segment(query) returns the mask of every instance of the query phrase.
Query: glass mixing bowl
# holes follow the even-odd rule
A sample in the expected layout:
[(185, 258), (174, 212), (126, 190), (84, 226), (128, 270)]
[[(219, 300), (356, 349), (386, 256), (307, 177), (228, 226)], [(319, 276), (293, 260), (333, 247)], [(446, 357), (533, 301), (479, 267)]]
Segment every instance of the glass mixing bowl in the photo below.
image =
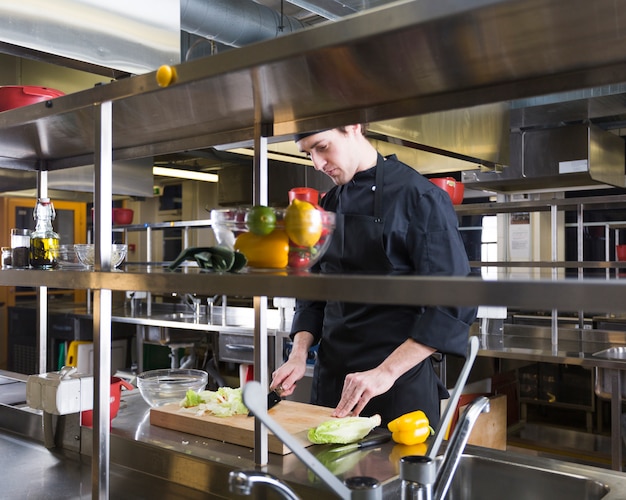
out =
[[(93, 244), (75, 244), (74, 248), (80, 262), (86, 267), (93, 267), (95, 256), (95, 248)], [(127, 244), (112, 244), (112, 251), (111, 264), (113, 268), (118, 268), (125, 258), (127, 254)]]
[(144, 400), (152, 407), (160, 406), (169, 403), (178, 403), (184, 399), (187, 392), (190, 389), (196, 392), (203, 391), (208, 382), (208, 374), (202, 370), (190, 369), (160, 369), (143, 372), (138, 375), (136, 380), (137, 386)]
[[(320, 238), (312, 243), (305, 246), (297, 244), (292, 238), (287, 236), (288, 240), (288, 254), (285, 259), (268, 259), (275, 262), (284, 262), (285, 265), (277, 265), (266, 266), (262, 264), (266, 259), (256, 259), (242, 251), (248, 259), (248, 267), (254, 269), (277, 269), (308, 270), (322, 257), (329, 245), (335, 226), (335, 214), (316, 207), (309, 218), (304, 219), (301, 225), (290, 224), (289, 229), (305, 235), (311, 228), (307, 224), (322, 228)], [(233, 208), (215, 209), (211, 211), (211, 218), (212, 228), (218, 243), (231, 249), (235, 249), (237, 238), (244, 233), (250, 232), (246, 219), (253, 207), (237, 207)], [(277, 245), (264, 246), (267, 236), (261, 235), (254, 235), (258, 237), (250, 244), (251, 252), (258, 253), (276, 250)], [(272, 208), (276, 219), (274, 231), (284, 231), (288, 234), (293, 234), (286, 230), (285, 217), (287, 209)], [(257, 248), (253, 247), (256, 240)]]

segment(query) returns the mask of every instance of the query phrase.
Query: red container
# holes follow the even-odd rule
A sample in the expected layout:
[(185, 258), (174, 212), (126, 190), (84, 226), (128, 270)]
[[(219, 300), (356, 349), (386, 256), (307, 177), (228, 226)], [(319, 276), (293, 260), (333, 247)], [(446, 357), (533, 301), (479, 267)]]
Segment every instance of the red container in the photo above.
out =
[(430, 181), (448, 193), (454, 205), (457, 205), (462, 203), (464, 195), (464, 185), (460, 182), (451, 177), (446, 177), (444, 178), (431, 178)]
[(616, 252), (617, 260), (620, 261), (626, 261), (626, 244), (619, 244), (621, 245), (616, 245)]
[(62, 91), (45, 87), (29, 86), (0, 86), (0, 112), (48, 100), (65, 95)]
[(319, 192), (315, 189), (307, 187), (296, 187), (291, 189), (288, 193), (289, 204), (295, 199), (298, 199), (302, 201), (306, 201), (316, 206), (318, 205), (319, 199)]
[(134, 213), (132, 209), (122, 208), (113, 208), (113, 215), (112, 213), (113, 220), (113, 224), (118, 225), (127, 225), (132, 223)]
[[(131, 209), (121, 208), (117, 208), (113, 207), (112, 210), (112, 223), (115, 225), (126, 225), (131, 224), (134, 216), (134, 211)], [(91, 211), (92, 221), (95, 215), (95, 211), (92, 207)]]
[[(110, 420), (112, 421), (116, 416), (118, 412), (120, 404), (122, 386), (123, 387), (128, 390), (133, 390), (134, 388), (131, 384), (120, 378), (116, 377), (111, 377), (110, 396)], [(93, 423), (93, 410), (86, 410), (81, 413), (81, 425), (89, 427), (92, 427)]]

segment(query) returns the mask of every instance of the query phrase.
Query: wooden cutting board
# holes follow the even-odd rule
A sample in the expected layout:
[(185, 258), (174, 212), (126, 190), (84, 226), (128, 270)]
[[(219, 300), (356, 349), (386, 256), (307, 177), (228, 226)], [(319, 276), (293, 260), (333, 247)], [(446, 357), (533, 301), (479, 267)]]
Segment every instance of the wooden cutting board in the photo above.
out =
[[(254, 418), (243, 415), (237, 415), (229, 417), (218, 417), (210, 415), (197, 416), (191, 413), (181, 411), (178, 404), (174, 403), (150, 409), (150, 423), (157, 426), (244, 446), (254, 448)], [(297, 440), (302, 446), (307, 447), (311, 445), (307, 437), (308, 430), (331, 418), (332, 408), (291, 401), (283, 400), (268, 412), (270, 416)], [(268, 439), (269, 452), (284, 455), (292, 452), (277, 438), (269, 432)]]

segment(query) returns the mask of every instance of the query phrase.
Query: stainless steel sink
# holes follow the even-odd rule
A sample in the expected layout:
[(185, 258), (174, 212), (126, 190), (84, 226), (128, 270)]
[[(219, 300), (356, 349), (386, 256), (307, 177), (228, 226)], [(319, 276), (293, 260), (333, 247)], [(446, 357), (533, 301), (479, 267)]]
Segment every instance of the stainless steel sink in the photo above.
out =
[[(596, 374), (594, 390), (597, 396), (607, 399), (612, 398), (613, 386), (613, 381), (615, 377), (620, 377), (621, 387), (621, 399), (626, 398), (626, 370), (620, 370), (612, 368), (595, 367)], [(622, 346), (613, 347), (594, 353), (592, 356), (605, 359), (620, 361), (626, 361), (626, 347)]]
[(192, 312), (187, 313), (185, 312), (175, 312), (171, 313), (164, 314), (160, 316), (163, 320), (178, 321), (188, 319), (197, 319), (199, 322), (204, 317)]
[(604, 498), (610, 491), (609, 487), (600, 482), (588, 477), (501, 460), (496, 460), (489, 458), (473, 455), (463, 455), (446, 500), (472, 500), (494, 498), (512, 500), (533, 500), (566, 498), (570, 500), (591, 500)]
[(617, 347), (613, 347), (594, 353), (593, 356), (607, 359), (616, 360), (621, 360), (626, 361), (626, 347), (622, 346)]

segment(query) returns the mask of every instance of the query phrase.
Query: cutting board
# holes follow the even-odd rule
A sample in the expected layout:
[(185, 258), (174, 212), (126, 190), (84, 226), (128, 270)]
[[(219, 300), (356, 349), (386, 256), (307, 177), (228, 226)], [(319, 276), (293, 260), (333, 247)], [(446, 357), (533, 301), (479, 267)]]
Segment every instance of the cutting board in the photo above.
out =
[[(174, 403), (150, 409), (150, 423), (157, 426), (252, 448), (254, 447), (254, 418), (243, 415), (237, 415), (229, 417), (218, 417), (211, 415), (204, 415), (200, 416), (187, 412), (182, 412), (178, 404)], [(284, 400), (268, 411), (269, 415), (298, 441), (302, 446), (307, 447), (311, 445), (307, 438), (308, 430), (331, 418), (332, 408), (291, 401)], [(269, 432), (268, 437), (268, 448), (271, 453), (285, 455), (292, 452), (276, 437)]]

